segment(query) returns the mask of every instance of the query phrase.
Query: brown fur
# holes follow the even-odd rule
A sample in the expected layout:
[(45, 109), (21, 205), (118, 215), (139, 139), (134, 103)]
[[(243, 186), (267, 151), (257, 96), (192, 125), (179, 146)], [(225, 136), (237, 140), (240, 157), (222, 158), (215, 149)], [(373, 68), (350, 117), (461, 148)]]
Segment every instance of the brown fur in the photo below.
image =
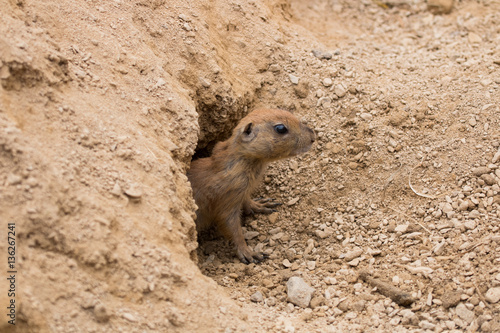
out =
[[(196, 223), (199, 231), (213, 225), (236, 246), (237, 254), (243, 263), (258, 262), (264, 259), (264, 254), (252, 251), (248, 246), (244, 238), (241, 226), (241, 217), (242, 211), (247, 214), (260, 213), (271, 213), (278, 203), (267, 200), (255, 201), (251, 199), (251, 194), (261, 181), (267, 164), (272, 161), (293, 156), (308, 151), (315, 140), (315, 134), (311, 129), (300, 122), (297, 118), (287, 111), (272, 109), (258, 109), (245, 116), (234, 130), (231, 137), (226, 141), (217, 143), (213, 150), (212, 156), (193, 161), (187, 175), (192, 185), (195, 201), (198, 206)], [(284, 125), (288, 131), (284, 134), (278, 133), (275, 126), (280, 124)]]

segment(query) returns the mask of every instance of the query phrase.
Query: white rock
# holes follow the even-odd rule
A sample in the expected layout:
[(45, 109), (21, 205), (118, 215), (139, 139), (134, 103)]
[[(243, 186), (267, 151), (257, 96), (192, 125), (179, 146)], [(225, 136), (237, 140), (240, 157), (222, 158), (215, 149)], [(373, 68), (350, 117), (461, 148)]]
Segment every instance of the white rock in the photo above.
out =
[(345, 96), (347, 92), (345, 88), (342, 85), (338, 84), (335, 88), (334, 92), (336, 96), (338, 96), (340, 98)]
[(372, 114), (365, 112), (363, 113), (361, 113), (360, 116), (363, 120), (368, 121), (372, 120), (373, 118)]
[(468, 323), (471, 323), (474, 318), (474, 312), (470, 311), (463, 303), (460, 303), (456, 308), (456, 313), (460, 318)]
[(480, 43), (482, 40), (482, 38), (478, 35), (472, 32), (469, 32), (468, 37), (468, 39), (471, 44)]
[(208, 88), (212, 85), (211, 84), (210, 80), (206, 79), (207, 78), (200, 77), (199, 79), (203, 87)]
[(426, 330), (434, 330), (436, 326), (436, 325), (428, 321), (424, 320), (419, 323), (419, 327)]
[(493, 287), (495, 288), (491, 288), (486, 292), (485, 297), (485, 299), (490, 303), (495, 304), (493, 303), (498, 303), (500, 300), (500, 287)]
[(454, 321), (448, 320), (449, 321), (445, 321), (445, 325), (449, 330), (453, 330), (456, 326), (456, 323)]
[(302, 278), (298, 277), (291, 277), (287, 283), (287, 296), (288, 301), (294, 304), (303, 308), (308, 308), (309, 304), (315, 289), (309, 286)]
[(416, 324), (417, 324), (419, 320), (415, 313), (409, 309), (404, 309), (399, 312), (399, 315), (403, 316), (401, 321), (403, 325)]
[(470, 205), (469, 201), (467, 200), (466, 200), (461, 203), (460, 204), (458, 208), (459, 211), (467, 211)]
[(363, 254), (363, 250), (360, 248), (356, 248), (351, 251), (347, 252), (344, 257), (344, 260), (348, 262), (349, 262), (358, 257), (362, 255)]
[(22, 177), (18, 175), (13, 174), (9, 174), (7, 177), (7, 184), (12, 185), (16, 185), (21, 183), (22, 181)]
[(462, 188), (463, 192), (471, 192), (473, 189), (471, 186), (467, 185), (466, 185)]
[(396, 226), (395, 231), (395, 232), (399, 232), (404, 233), (407, 231), (409, 225), (407, 224), (403, 225), (400, 225)]
[(137, 318), (131, 314), (129, 313), (124, 313), (123, 312), (122, 317), (125, 319), (131, 322), (137, 322)]
[(488, 79), (484, 79), (480, 81), (480, 84), (484, 86), (485, 87), (486, 87), (492, 84), (493, 82), (492, 80)]
[(472, 210), (469, 214), (469, 218), (475, 219), (476, 218), (480, 217), (480, 214), (478, 210)]
[(330, 87), (333, 83), (333, 81), (329, 78), (324, 78), (322, 82), (325, 87)]
[(446, 214), (447, 214), (453, 211), (453, 207), (452, 206), (450, 203), (445, 203), (442, 208), (442, 211)]
[(357, 313), (352, 311), (353, 312), (349, 312), (345, 315), (345, 319), (350, 320), (357, 318)]
[(358, 258), (356, 258), (348, 262), (348, 265), (355, 267), (357, 267), (359, 264), (361, 260)]
[(439, 243), (438, 243), (432, 250), (435, 255), (441, 255), (444, 251), (446, 243), (447, 242), (443, 241)]
[(473, 221), (466, 221), (464, 224), (465, 229), (470, 230), (471, 230), (475, 229), (476, 225), (477, 224)]
[(263, 296), (261, 292), (259, 291), (256, 292), (250, 296), (250, 301), (258, 303), (263, 302)]
[(299, 82), (299, 77), (296, 76), (292, 74), (290, 74), (289, 77), (290, 80), (292, 84), (293, 84), (297, 85)]
[(321, 230), (316, 230), (315, 232), (316, 236), (317, 236), (322, 239), (324, 239), (331, 235), (332, 234)]

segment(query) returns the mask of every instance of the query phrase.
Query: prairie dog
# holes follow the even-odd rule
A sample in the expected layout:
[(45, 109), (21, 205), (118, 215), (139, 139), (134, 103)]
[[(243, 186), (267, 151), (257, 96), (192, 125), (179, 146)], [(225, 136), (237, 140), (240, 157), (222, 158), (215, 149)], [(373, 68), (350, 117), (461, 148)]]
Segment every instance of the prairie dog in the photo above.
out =
[(313, 130), (302, 123), (291, 113), (283, 110), (262, 108), (253, 111), (243, 118), (233, 131), (232, 136), (225, 141), (216, 144), (210, 157), (196, 160), (192, 162), (187, 175), (192, 187), (195, 201), (198, 207), (196, 224), (199, 231), (210, 226), (215, 226), (217, 230), (234, 243), (238, 257), (244, 263), (258, 263), (264, 259), (264, 254), (252, 251), (247, 245), (243, 235), (241, 224), (242, 212), (246, 214), (261, 213), (271, 214), (279, 203), (266, 199), (256, 201), (251, 199), (251, 194), (261, 181), (266, 167), (269, 162), (297, 155), (308, 151), (311, 147), (315, 140), (315, 134)]

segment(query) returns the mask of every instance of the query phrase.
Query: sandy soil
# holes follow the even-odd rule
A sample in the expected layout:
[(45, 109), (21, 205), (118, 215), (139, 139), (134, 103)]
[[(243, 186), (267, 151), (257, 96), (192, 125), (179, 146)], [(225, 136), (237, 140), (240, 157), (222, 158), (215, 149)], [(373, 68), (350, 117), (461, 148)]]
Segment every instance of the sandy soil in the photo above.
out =
[[(0, 18), (0, 179), (1, 252), (6, 259), (8, 223), (16, 224), (16, 327), (18, 332), (456, 332), (500, 332), (500, 1), (456, 1), (450, 14), (438, 13), (424, 1), (271, 0), (239, 1), (57, 1), (3, 0)], [(269, 259), (259, 265), (239, 263), (230, 244), (219, 236), (202, 235), (199, 248), (194, 221), (195, 206), (185, 173), (193, 154), (208, 155), (214, 143), (228, 137), (233, 126), (251, 109), (261, 106), (284, 108), (305, 119), (318, 135), (316, 146), (306, 155), (272, 164), (256, 196), (270, 196), (284, 203), (273, 215), (247, 218), (245, 230), (249, 245), (269, 254)], [(302, 277), (315, 291), (306, 309), (287, 302), (287, 281), (294, 276)], [(5, 258), (0, 286), (0, 307), (5, 310), (10, 301)], [(399, 305), (382, 291), (387, 284), (412, 299), (409, 305)], [(3, 311), (0, 331), (14, 332)]]

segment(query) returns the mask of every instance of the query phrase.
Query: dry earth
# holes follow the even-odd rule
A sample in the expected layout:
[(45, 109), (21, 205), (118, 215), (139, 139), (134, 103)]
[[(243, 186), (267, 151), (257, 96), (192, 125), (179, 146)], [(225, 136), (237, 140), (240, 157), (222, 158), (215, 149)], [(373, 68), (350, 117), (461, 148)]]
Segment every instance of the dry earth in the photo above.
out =
[[(66, 1), (1, 0), (0, 21), (0, 198), (2, 273), (0, 295), (1, 332), (122, 332), (500, 332), (500, 0), (459, 1), (448, 15), (431, 11), (424, 1), (271, 0), (197, 1), (164, 0)], [(264, 264), (239, 264), (229, 243), (221, 238), (203, 235), (198, 246), (194, 220), (195, 207), (185, 172), (194, 153), (207, 154), (215, 142), (226, 138), (239, 119), (256, 106), (283, 107), (306, 119), (319, 135), (316, 146), (304, 156), (272, 164), (257, 196), (270, 196), (284, 203), (274, 215), (246, 218), (246, 234), (249, 244), (271, 256)], [(7, 223), (16, 223), (16, 327), (7, 324)], [(291, 276), (301, 277), (316, 290), (308, 307), (302, 308), (287, 301), (286, 283)], [(370, 283), (374, 277), (408, 293), (414, 302), (408, 307), (398, 305)], [(368, 277), (366, 283), (358, 276), (363, 271)]]

